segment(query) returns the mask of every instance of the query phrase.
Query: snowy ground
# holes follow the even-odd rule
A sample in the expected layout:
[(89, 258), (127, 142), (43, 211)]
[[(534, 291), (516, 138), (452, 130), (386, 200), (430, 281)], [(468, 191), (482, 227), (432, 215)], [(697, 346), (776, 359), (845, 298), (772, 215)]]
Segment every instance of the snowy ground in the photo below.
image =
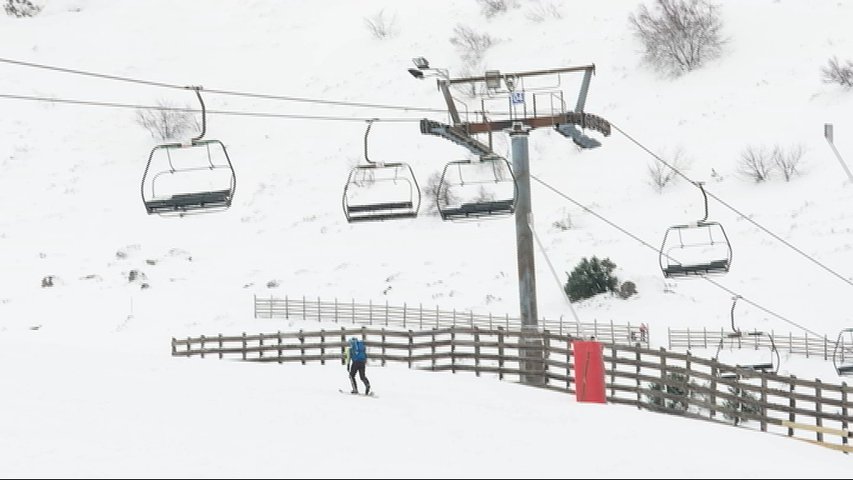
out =
[[(0, 476), (217, 475), (301, 476), (344, 475), (358, 460), (372, 475), (569, 476), (574, 471), (630, 476), (700, 476), (742, 472), (760, 476), (837, 474), (851, 465), (848, 457), (787, 439), (621, 408), (576, 405), (566, 396), (471, 377), (420, 373), (396, 368), (370, 369), (383, 397), (375, 401), (340, 397), (341, 368), (264, 366), (168, 358), (170, 337), (201, 334), (276, 331), (286, 324), (251, 319), (252, 294), (404, 302), (518, 315), (514, 221), (447, 223), (427, 214), (407, 221), (349, 225), (341, 212), (341, 194), (348, 170), (361, 160), (364, 123), (210, 116), (207, 136), (226, 142), (238, 176), (234, 205), (225, 213), (176, 219), (145, 215), (138, 188), (152, 140), (127, 110), (0, 100), (0, 266), (0, 371), (10, 387), (0, 402)], [(586, 111), (603, 116), (656, 152), (682, 150), (693, 161), (687, 173), (731, 204), (848, 278), (853, 270), (853, 216), (847, 212), (853, 193), (822, 135), (824, 122), (834, 123), (840, 153), (853, 160), (853, 93), (820, 82), (820, 66), (853, 48), (849, 27), (853, 5), (834, 1), (722, 1), (727, 44), (723, 58), (676, 80), (645, 68), (626, 23), (638, 2), (551, 1), (564, 15), (537, 24), (526, 18), (534, 3), (486, 21), (475, 2), (444, 0), (430, 3), (195, 0), (173, 1), (55, 0), (32, 20), (0, 16), (0, 57), (171, 83), (303, 97), (442, 108), (432, 81), (417, 82), (404, 71), (419, 54), (459, 75), (463, 64), (449, 39), (458, 22), (499, 39), (486, 53), (482, 67), (513, 71), (596, 63)], [(641, 292), (629, 300), (603, 295), (576, 305), (581, 319), (650, 324), (653, 346), (664, 346), (666, 327), (728, 328), (730, 294), (702, 281), (663, 282), (656, 254), (537, 185), (533, 186), (534, 225), (560, 275), (586, 256), (610, 257)], [(699, 192), (682, 180), (659, 194), (648, 184), (649, 155), (615, 131), (598, 150), (581, 152), (557, 133), (544, 130), (530, 136), (532, 172), (655, 246), (668, 226), (699, 219), (702, 208)], [(735, 248), (732, 270), (720, 283), (812, 331), (832, 336), (846, 326), (850, 285), (826, 273), (712, 201), (711, 218), (724, 224)], [(0, 93), (148, 104), (163, 100), (194, 106), (192, 94), (0, 64)], [(371, 158), (411, 163), (421, 184), (448, 161), (465, 158), (459, 146), (420, 134), (415, 123), (378, 122), (371, 131)], [(805, 147), (803, 176), (756, 185), (736, 175), (738, 154), (749, 145)], [(314, 115), (419, 119), (424, 114), (206, 95), (208, 108)], [(540, 251), (537, 260), (539, 313), (550, 318), (570, 315)], [(737, 308), (740, 328), (803, 333), (794, 326), (747, 305)], [(782, 373), (840, 383), (827, 362), (783, 357)], [(362, 20), (382, 10), (396, 17), (399, 35), (382, 41), (371, 37)], [(349, 448), (342, 435), (356, 418), (373, 431), (360, 449)], [(496, 134), (496, 152), (509, 154), (508, 139)], [(569, 215), (573, 228), (563, 231), (552, 226)], [(40, 287), (47, 275), (55, 276), (54, 287)]]

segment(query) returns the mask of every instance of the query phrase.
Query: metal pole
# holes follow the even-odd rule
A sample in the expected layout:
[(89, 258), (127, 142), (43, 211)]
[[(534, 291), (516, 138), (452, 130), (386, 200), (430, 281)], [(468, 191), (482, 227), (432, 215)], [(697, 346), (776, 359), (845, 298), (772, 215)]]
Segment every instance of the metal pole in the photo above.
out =
[(512, 142), (513, 169), (517, 185), (517, 194), (515, 213), (520, 310), (522, 333), (520, 349), (522, 360), (521, 368), (524, 372), (521, 376), (522, 383), (533, 385), (544, 385), (544, 358), (541, 338), (538, 334), (538, 317), (536, 295), (534, 253), (533, 235), (529, 222), (531, 211), (531, 198), (528, 145), (530, 127), (516, 121), (508, 132)]
[(825, 138), (829, 144), (842, 166), (848, 177), (851, 183), (853, 183), (853, 175), (841, 156), (834, 144), (833, 133), (833, 124), (826, 123), (824, 126), (824, 132)]

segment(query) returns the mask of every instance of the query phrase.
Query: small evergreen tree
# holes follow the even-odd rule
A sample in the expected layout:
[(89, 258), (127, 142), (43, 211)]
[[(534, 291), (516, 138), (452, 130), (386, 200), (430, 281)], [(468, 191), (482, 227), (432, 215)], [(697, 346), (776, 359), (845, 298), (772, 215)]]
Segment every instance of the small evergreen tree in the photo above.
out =
[[(660, 409), (665, 409), (675, 411), (672, 413), (678, 413), (687, 412), (689, 405), (689, 399), (693, 394), (693, 384), (687, 375), (678, 373), (668, 373), (666, 384), (657, 382), (649, 383), (648, 391), (645, 395), (650, 406)], [(658, 394), (662, 392), (671, 395), (681, 397), (677, 399), (668, 398)]]
[(601, 260), (594, 256), (591, 259), (583, 258), (568, 277), (567, 283), (565, 284), (564, 289), (572, 302), (583, 299), (592, 297), (596, 294), (615, 291), (619, 283), (617, 277), (612, 274), (616, 266), (609, 258)]
[(729, 393), (737, 397), (737, 400), (727, 399), (722, 403), (726, 409), (723, 413), (725, 419), (732, 421), (736, 426), (740, 423), (747, 423), (748, 419), (739, 414), (744, 413), (757, 416), (761, 414), (761, 407), (758, 403), (759, 399), (757, 395), (735, 386), (728, 386)]

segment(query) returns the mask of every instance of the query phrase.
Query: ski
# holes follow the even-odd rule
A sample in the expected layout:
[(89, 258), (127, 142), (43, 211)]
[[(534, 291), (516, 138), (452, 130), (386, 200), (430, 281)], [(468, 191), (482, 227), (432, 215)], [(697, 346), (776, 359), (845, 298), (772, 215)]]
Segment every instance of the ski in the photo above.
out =
[(338, 389), (339, 393), (347, 395), (365, 397), (375, 398), (379, 398), (372, 390), (369, 394), (365, 394), (359, 393), (355, 394), (350, 391), (346, 391), (342, 389)]

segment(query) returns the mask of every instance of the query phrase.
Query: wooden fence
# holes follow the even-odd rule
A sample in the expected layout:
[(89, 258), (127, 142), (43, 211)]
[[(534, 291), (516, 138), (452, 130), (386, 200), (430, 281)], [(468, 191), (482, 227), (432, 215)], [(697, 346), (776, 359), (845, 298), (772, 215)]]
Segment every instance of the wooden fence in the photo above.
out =
[[(488, 329), (503, 328), (507, 330), (520, 330), (522, 326), (521, 318), (488, 314), (476, 314), (470, 311), (442, 310), (437, 306), (424, 308), (423, 304), (395, 306), (384, 303), (376, 304), (371, 301), (366, 304), (340, 300), (322, 301), (319, 297), (315, 300), (304, 297), (262, 298), (254, 296), (254, 318), (295, 318), (355, 325), (397, 327), (416, 329), (444, 328), (454, 326), (478, 327)], [(558, 320), (542, 318), (538, 322), (539, 328), (578, 338), (594, 338), (605, 343), (633, 344), (638, 342), (649, 346), (649, 331), (647, 326), (592, 321), (582, 323), (564, 320), (561, 316)]]
[[(723, 338), (726, 348), (745, 348), (750, 349), (771, 348), (771, 341), (766, 335), (754, 336), (745, 336), (737, 338), (728, 338), (728, 332), (723, 329), (717, 330), (698, 329), (688, 330), (668, 329), (668, 345), (670, 349), (686, 348), (691, 349), (699, 348), (716, 349)], [(809, 336), (807, 334), (801, 337), (790, 334), (777, 334), (771, 331), (769, 335), (773, 336), (773, 343), (779, 352), (802, 355), (808, 357), (820, 357), (827, 361), (832, 359), (837, 340), (826, 337)], [(844, 345), (843, 340), (839, 348), (840, 361), (844, 362), (850, 360), (850, 353), (853, 349), (853, 345)]]
[[(853, 450), (849, 428), (851, 387), (810, 380), (760, 373), (685, 354), (613, 343), (603, 345), (607, 395), (608, 401), (671, 414), (732, 424), (797, 438), (847, 453)], [(404, 362), (411, 368), (496, 375), (500, 378), (514, 380), (523, 376), (540, 378), (543, 388), (574, 394), (574, 372), (571, 337), (548, 332), (528, 332), (456, 326), (413, 331), (397, 331), (363, 326), (353, 329), (327, 330), (232, 336), (215, 335), (172, 340), (172, 356), (233, 357), (248, 361), (283, 362), (342, 362), (347, 337), (356, 335), (365, 340), (371, 363)], [(531, 348), (536, 349), (537, 359), (530, 361)]]

